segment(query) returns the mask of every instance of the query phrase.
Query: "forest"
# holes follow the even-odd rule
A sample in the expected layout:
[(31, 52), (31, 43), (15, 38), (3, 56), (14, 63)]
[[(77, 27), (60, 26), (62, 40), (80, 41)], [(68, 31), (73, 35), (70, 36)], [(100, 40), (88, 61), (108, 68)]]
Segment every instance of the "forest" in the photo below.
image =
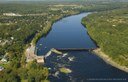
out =
[(128, 8), (120, 8), (122, 9), (118, 9), (106, 11), (95, 13), (92, 14), (87, 16), (88, 17), (83, 18), (82, 23), (83, 24), (87, 27), (88, 31), (89, 34), (92, 38), (97, 44), (105, 54), (110, 55), (108, 56), (112, 58), (112, 60), (113, 60), (119, 64), (123, 66), (124, 66), (128, 67), (128, 36), (127, 38), (128, 34), (128, 27), (127, 29), (128, 23)]
[[(0, 66), (4, 67), (4, 71), (0, 71), (0, 82), (49, 82), (48, 79), (49, 72), (47, 68), (43, 66), (36, 63), (36, 61), (31, 61), (33, 62), (26, 63), (26, 58), (24, 53), (26, 48), (32, 43), (35, 45), (38, 40), (39, 39), (43, 36), (47, 35), (48, 32), (52, 29), (51, 26), (54, 22), (66, 16), (67, 16), (84, 12), (95, 12), (95, 11), (99, 12), (103, 11), (109, 13), (113, 12), (113, 13), (122, 15), (122, 18), (117, 20), (123, 21), (127, 19), (127, 13), (125, 8), (127, 8), (128, 6), (126, 2), (102, 2), (98, 1), (100, 2), (51, 2), (36, 2), (38, 3), (28, 2), (25, 3), (21, 2), (1, 3), (0, 4), (0, 60), (4, 59), (8, 60), (6, 61), (8, 62), (2, 62), (0, 61)], [(116, 42), (119, 43), (121, 47), (119, 48), (124, 49), (125, 49), (125, 51), (123, 50), (119, 53), (123, 53), (125, 54), (120, 57), (121, 58), (125, 57), (127, 52), (125, 52), (127, 48), (123, 48), (123, 46), (128, 47), (124, 44), (127, 44), (127, 38), (123, 38), (120, 40)], [(103, 24), (98, 22), (99, 21), (104, 21), (100, 19), (95, 20), (92, 18), (98, 15), (91, 15), (89, 20), (92, 21), (96, 21), (92, 23), (94, 24), (90, 24), (86, 22), (88, 26), (89, 27), (93, 25), (93, 26), (99, 24), (97, 25)], [(118, 30), (122, 30), (121, 35), (117, 33), (121, 39), (122, 35), (126, 36), (126, 29), (122, 26), (127, 25), (126, 23), (123, 25), (119, 24), (120, 27), (116, 29), (114, 27), (112, 28), (118, 31)], [(124, 7), (124, 13), (119, 12), (115, 10), (115, 11), (108, 12), (108, 10), (119, 9)], [(108, 33), (104, 32), (102, 33), (107, 34), (115, 36), (112, 31)], [(105, 14), (100, 13), (99, 16), (102, 15), (105, 17)], [(118, 16), (114, 16), (115, 18), (119, 18)], [(106, 41), (106, 43), (110, 43), (112, 42)], [(120, 43), (120, 41), (122, 41), (125, 43)], [(107, 52), (111, 54), (114, 52)], [(105, 47), (105, 50), (107, 50), (107, 47)], [(110, 16), (111, 20), (113, 17)], [(62, 5), (60, 7), (59, 3), (60, 4)], [(124, 28), (124, 30), (120, 28)], [(115, 60), (119, 60), (121, 59), (117, 59)], [(114, 39), (118, 40), (117, 38)], [(103, 42), (102, 44), (104, 47)], [(102, 28), (99, 29), (102, 30)], [(100, 45), (102, 45), (101, 44), (97, 44)]]

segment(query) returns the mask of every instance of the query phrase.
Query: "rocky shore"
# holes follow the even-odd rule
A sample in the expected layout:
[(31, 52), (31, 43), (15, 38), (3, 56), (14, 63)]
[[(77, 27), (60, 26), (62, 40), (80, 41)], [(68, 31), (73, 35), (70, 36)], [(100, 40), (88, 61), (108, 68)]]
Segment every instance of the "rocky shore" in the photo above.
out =
[(39, 63), (44, 63), (44, 56), (37, 56), (35, 53), (35, 46), (31, 44), (32, 45), (28, 47), (25, 52), (26, 58), (26, 62), (30, 62), (34, 60), (36, 60), (38, 64)]
[(124, 66), (122, 66), (115, 62), (107, 55), (103, 52), (102, 52), (100, 48), (96, 48), (98, 49), (93, 50), (93, 52), (107, 63), (113, 66), (114, 67), (118, 68), (119, 69), (128, 73), (128, 68)]

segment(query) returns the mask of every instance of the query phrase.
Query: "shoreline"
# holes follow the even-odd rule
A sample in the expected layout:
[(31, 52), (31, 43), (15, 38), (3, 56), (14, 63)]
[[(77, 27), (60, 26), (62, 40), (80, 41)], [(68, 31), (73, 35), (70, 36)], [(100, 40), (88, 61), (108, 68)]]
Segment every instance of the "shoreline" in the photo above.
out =
[[(26, 62), (30, 62), (34, 60), (37, 60), (38, 61), (38, 59), (41, 59), (42, 60), (42, 63), (46, 63), (44, 62), (44, 56), (39, 56), (37, 54), (35, 54), (35, 47), (36, 47), (36, 43), (33, 42), (34, 39), (37, 38), (35, 41), (37, 42), (37, 40), (39, 40), (41, 37), (38, 37), (36, 35), (39, 35), (37, 34), (35, 35), (35, 37), (34, 36), (30, 44), (30, 46), (25, 49)], [(76, 12), (68, 15), (63, 15), (62, 17), (60, 17), (59, 18), (51, 22), (51, 26), (49, 27), (49, 31), (48, 32), (50, 32), (50, 29), (52, 29), (52, 25), (58, 21), (63, 19), (62, 19), (70, 16), (77, 15), (84, 12)], [(43, 36), (43, 34), (41, 34), (41, 36)], [(40, 35), (40, 34), (39, 34)], [(37, 63), (38, 63), (38, 62)]]
[(43, 65), (44, 61), (44, 56), (39, 56), (35, 54), (35, 47), (32, 43), (31, 46), (28, 47), (25, 51), (26, 58), (26, 62), (30, 62), (34, 60), (38, 61), (36, 62), (38, 63), (42, 63)]
[[(110, 65), (123, 71), (128, 73), (128, 68), (126, 66), (122, 66), (114, 61), (107, 55), (103, 52), (101, 50), (98, 46), (96, 42), (92, 39), (88, 32), (87, 30), (87, 32), (88, 34), (92, 40), (96, 45), (98, 48), (92, 51), (93, 52), (104, 61)], [(32, 61), (38, 58), (40, 59), (41, 57), (44, 64), (44, 56), (39, 56), (33, 52), (35, 52), (35, 44), (31, 43), (30, 42), (31, 46), (30, 46), (25, 50), (26, 60), (27, 62)], [(52, 23), (53, 24), (58, 21), (62, 19), (63, 18), (66, 18), (64, 17), (60, 18), (56, 20)], [(66, 17), (70, 16), (79, 14), (77, 13), (75, 14), (74, 14), (66, 16)], [(86, 27), (82, 22), (81, 24), (86, 28)], [(50, 28), (53, 26), (51, 24), (51, 27)]]
[(94, 50), (91, 52), (95, 52), (93, 53), (99, 57), (108, 64), (112, 66), (125, 72), (128, 73), (128, 68), (125, 66), (123, 66), (119, 64), (114, 61), (107, 55), (103, 52), (102, 52), (100, 48), (98, 48)]
[[(82, 13), (84, 12), (77, 11), (79, 12), (75, 12), (71, 14), (65, 14), (52, 21), (51, 22), (50, 26), (48, 26), (48, 28), (49, 28), (47, 33), (45, 34), (41, 33), (41, 35), (39, 32), (39, 35), (40, 36), (36, 37), (36, 35), (38, 35), (38, 33), (36, 34), (35, 35), (35, 37), (34, 36), (33, 38), (30, 44), (31, 44), (31, 43), (35, 46), (38, 40), (44, 36), (45, 36), (51, 31), (53, 24), (57, 22), (58, 21), (62, 20), (64, 18), (71, 16), (77, 15)], [(35, 41), (36, 42), (32, 41), (35, 39)], [(47, 25), (45, 26), (47, 27)], [(41, 31), (43, 31), (42, 29)], [(36, 39), (35, 38), (36, 38), (38, 39)]]
[(128, 73), (128, 67), (124, 66), (121, 65), (112, 60), (108, 55), (101, 51), (101, 49), (98, 45), (96, 41), (91, 37), (85, 24), (84, 25), (83, 20), (82, 18), (81, 24), (87, 29), (87, 33), (90, 37), (91, 40), (93, 41), (97, 48), (92, 51), (96, 56), (100, 57), (103, 61), (112, 66), (127, 73)]

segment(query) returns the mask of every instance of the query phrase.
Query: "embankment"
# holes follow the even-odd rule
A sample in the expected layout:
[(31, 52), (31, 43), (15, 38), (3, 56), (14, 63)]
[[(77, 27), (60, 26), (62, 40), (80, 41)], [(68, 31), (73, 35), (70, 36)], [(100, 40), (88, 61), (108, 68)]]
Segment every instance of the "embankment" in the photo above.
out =
[[(26, 60), (27, 62), (35, 60), (37, 58), (38, 58), (37, 54), (35, 52), (35, 47), (37, 42), (42, 36), (46, 36), (50, 31), (52, 26), (55, 22), (60, 20), (65, 17), (67, 17), (73, 15), (79, 14), (81, 12), (73, 12), (75, 13), (66, 14), (56, 17), (55, 19), (51, 19), (51, 23), (50, 21), (44, 28), (44, 29), (41, 30), (39, 34), (38, 32), (35, 36), (35, 38), (34, 36), (30, 44), (30, 45), (25, 51)], [(42, 57), (41, 56), (41, 58), (42, 58)]]
[(114, 67), (118, 68), (119, 69), (128, 73), (128, 68), (124, 66), (122, 66), (115, 62), (107, 55), (103, 52), (102, 52), (100, 48), (96, 48), (98, 49), (93, 50), (93, 52), (107, 63), (113, 66)]

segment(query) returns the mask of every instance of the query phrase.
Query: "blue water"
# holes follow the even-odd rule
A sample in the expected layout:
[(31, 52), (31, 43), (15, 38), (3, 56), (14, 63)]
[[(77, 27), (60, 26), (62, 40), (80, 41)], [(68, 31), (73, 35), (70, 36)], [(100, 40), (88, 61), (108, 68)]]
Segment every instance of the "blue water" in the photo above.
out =
[(44, 55), (52, 48), (92, 48), (96, 47), (95, 45), (88, 35), (86, 30), (84, 26), (81, 23), (81, 19), (85, 16), (89, 14), (90, 13), (85, 13), (87, 14), (83, 13), (85, 14), (76, 15), (64, 18), (61, 20), (53, 24), (52, 29), (49, 34), (45, 37), (43, 37), (38, 41), (37, 45), (39, 49), (38, 50), (38, 55)]
[[(62, 55), (58, 55), (54, 53), (52, 53), (48, 58), (47, 56), (45, 66), (47, 66), (49, 69), (50, 73), (49, 78), (51, 82), (128, 82), (128, 73), (126, 73), (105, 63), (105, 62), (94, 54), (90, 52), (86, 51), (73, 51), (69, 52), (62, 52), (67, 54), (66, 56)], [(38, 42), (36, 47), (37, 47), (38, 56), (39, 55), (44, 55), (52, 48), (96, 48), (96, 46), (95, 44), (90, 38), (85, 27), (81, 24), (81, 19), (89, 14), (90, 13), (82, 13), (82, 14), (70, 16), (71, 17), (62, 18), (64, 19), (60, 20), (53, 24), (52, 29), (46, 37), (42, 37)], [(72, 73), (68, 74), (66, 74), (59, 72), (59, 68), (62, 68), (60, 67), (65, 67), (71, 69), (72, 71)], [(73, 61), (70, 61), (69, 58), (74, 58)], [(54, 75), (58, 72), (57, 76)]]

